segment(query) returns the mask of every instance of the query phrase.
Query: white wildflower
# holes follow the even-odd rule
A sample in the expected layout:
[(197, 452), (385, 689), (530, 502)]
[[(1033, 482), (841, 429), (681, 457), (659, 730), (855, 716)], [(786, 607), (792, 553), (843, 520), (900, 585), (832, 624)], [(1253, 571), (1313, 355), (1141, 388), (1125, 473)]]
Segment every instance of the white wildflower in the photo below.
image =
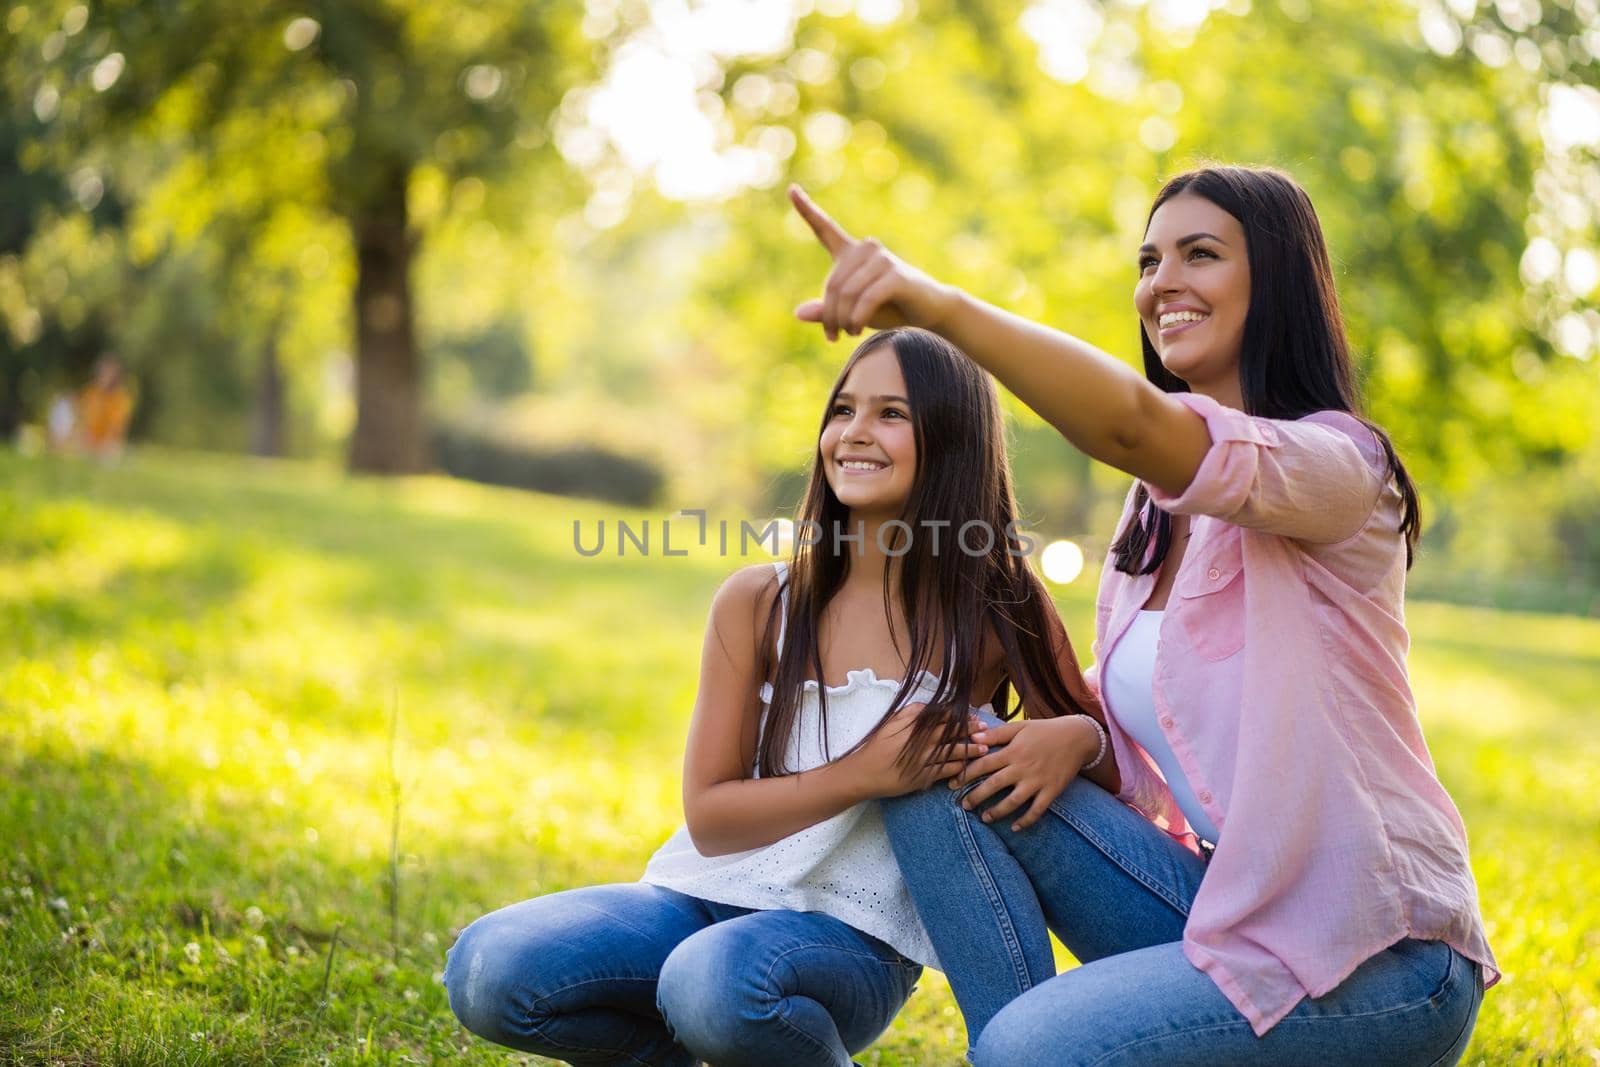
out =
[(185, 957), (189, 963), (199, 965), (201, 958), (201, 946), (196, 942), (191, 941), (185, 945), (184, 950)]

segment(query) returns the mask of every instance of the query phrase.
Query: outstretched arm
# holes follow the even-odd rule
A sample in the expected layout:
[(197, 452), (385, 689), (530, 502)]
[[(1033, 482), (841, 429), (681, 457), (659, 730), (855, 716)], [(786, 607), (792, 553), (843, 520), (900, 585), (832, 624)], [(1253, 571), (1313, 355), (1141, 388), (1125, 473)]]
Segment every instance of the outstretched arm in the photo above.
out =
[(1083, 452), (1177, 496), (1191, 483), (1212, 441), (1203, 420), (1127, 366), (1078, 338), (1021, 318), (938, 281), (895, 256), (874, 239), (856, 240), (794, 185), (790, 199), (834, 260), (822, 298), (799, 305), (798, 318), (821, 324), (831, 342), (842, 332), (855, 334), (868, 327), (917, 326), (939, 333), (963, 350)]

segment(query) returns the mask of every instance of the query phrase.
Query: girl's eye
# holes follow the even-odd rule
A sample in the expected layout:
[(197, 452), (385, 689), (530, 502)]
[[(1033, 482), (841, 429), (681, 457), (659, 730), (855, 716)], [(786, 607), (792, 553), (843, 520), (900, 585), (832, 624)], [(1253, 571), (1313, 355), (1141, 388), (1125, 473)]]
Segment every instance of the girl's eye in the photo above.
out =
[(893, 416), (897, 418), (906, 418), (905, 414), (897, 409), (891, 409), (886, 409), (884, 413), (886, 417), (889, 416)]
[(847, 416), (850, 412), (850, 409), (844, 405), (836, 405), (833, 409), (831, 413), (833, 417), (837, 417), (842, 414)]

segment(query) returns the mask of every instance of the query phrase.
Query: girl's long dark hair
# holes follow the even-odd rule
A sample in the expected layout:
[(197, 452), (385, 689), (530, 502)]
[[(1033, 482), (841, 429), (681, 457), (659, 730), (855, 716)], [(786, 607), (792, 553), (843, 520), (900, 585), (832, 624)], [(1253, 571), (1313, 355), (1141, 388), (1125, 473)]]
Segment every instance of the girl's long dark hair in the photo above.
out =
[[(1164, 184), (1151, 208), (1150, 219), (1162, 204), (1183, 192), (1203, 197), (1238, 219), (1245, 233), (1252, 286), (1238, 365), (1245, 413), (1277, 419), (1296, 419), (1321, 410), (1346, 411), (1366, 424), (1382, 447), (1403, 502), (1399, 531), (1405, 540), (1408, 569), (1412, 563), (1421, 525), (1418, 495), (1386, 432), (1363, 416), (1325, 238), (1309, 196), (1286, 172), (1268, 167), (1208, 166), (1179, 175)], [(1153, 503), (1142, 481), (1135, 489), (1133, 517), (1112, 548), (1116, 569), (1129, 574), (1150, 574), (1160, 569), (1171, 543), (1172, 517)], [(1141, 325), (1144, 370), (1148, 380), (1168, 392), (1187, 392), (1189, 386), (1166, 369)]]
[[(986, 629), (992, 630), (1005, 654), (1006, 676), (991, 698), (1000, 717), (1011, 718), (1011, 686), (1034, 717), (1088, 712), (1095, 699), (1082, 680), (1064, 628), (1043, 585), (1023, 556), (998, 395), (992, 379), (950, 343), (927, 331), (909, 328), (874, 333), (859, 345), (841, 371), (824, 408), (824, 428), (849, 371), (862, 358), (887, 346), (896, 356), (906, 383), (916, 451), (916, 478), (900, 518), (912, 533), (888, 548), (900, 552), (900, 608), (907, 622), (905, 673), (890, 708), (903, 706), (923, 671), (939, 666), (939, 685), (907, 737), (904, 754), (917, 752), (935, 733), (946, 744), (966, 737), (969, 699), (978, 682)], [(771, 662), (782, 597), (773, 597), (763, 642), (773, 693), (757, 752), (758, 773), (764, 777), (787, 773), (783, 758), (810, 678), (818, 683), (823, 752), (828, 752), (826, 691), (818, 638), (820, 614), (850, 573), (854, 547), (834, 539), (834, 530), (851, 534), (849, 511), (829, 487), (819, 450), (797, 522), (811, 521), (823, 533), (817, 545), (804, 545), (798, 536), (788, 571), (789, 594), (784, 647), (775, 665)], [(973, 554), (993, 540), (982, 555), (969, 554), (956, 542), (963, 525), (975, 520), (988, 525), (992, 540), (973, 528), (965, 542)], [(885, 576), (882, 605), (898, 650), (890, 585)], [(940, 523), (936, 550), (931, 523)], [(1058, 647), (1070, 671), (1057, 663)]]

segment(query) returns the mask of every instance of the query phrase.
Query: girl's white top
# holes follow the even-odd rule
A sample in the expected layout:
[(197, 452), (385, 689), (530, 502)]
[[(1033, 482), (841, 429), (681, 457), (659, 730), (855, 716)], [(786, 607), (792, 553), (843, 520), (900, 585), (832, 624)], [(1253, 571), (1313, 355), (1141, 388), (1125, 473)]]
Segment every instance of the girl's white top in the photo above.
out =
[[(822, 912), (882, 941), (913, 961), (938, 967), (937, 957), (904, 885), (876, 802), (866, 802), (765, 846), (724, 856), (705, 857), (695, 847), (685, 827), (678, 830), (651, 858), (640, 880), (701, 898), (742, 907)], [(887, 714), (900, 682), (878, 678), (871, 669), (848, 671), (845, 686), (827, 686), (827, 750), (837, 755), (847, 751)], [(786, 750), (786, 766), (792, 771), (811, 769), (829, 762), (822, 743), (818, 682), (809, 679)], [(936, 690), (939, 678), (924, 670), (906, 703), (928, 700)], [(786, 564), (776, 562), (782, 598), (780, 620), (787, 615)], [(770, 684), (762, 684), (762, 731), (773, 694)], [(784, 626), (781, 621), (776, 647), (781, 656)]]
[(1220, 834), (1206, 814), (1176, 756), (1158, 724), (1154, 701), (1154, 674), (1160, 628), (1164, 613), (1159, 610), (1140, 610), (1125, 634), (1115, 645), (1099, 674), (1108, 713), (1114, 717), (1123, 730), (1152, 756), (1190, 826), (1202, 838), (1215, 846)]

